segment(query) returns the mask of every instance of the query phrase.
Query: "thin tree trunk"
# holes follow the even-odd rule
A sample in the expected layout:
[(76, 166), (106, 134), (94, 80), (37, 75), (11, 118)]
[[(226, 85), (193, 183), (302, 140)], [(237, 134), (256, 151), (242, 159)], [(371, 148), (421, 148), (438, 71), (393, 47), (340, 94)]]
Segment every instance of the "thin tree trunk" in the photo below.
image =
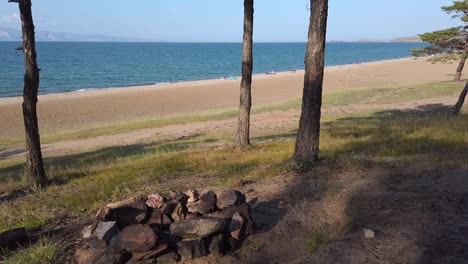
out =
[(454, 79), (456, 81), (460, 81), (461, 79), (462, 72), (464, 68), (464, 67), (467, 57), (466, 55), (463, 55), (461, 59), (457, 68), (457, 69)]
[(455, 114), (459, 114), (464, 103), (466, 96), (468, 92), (468, 82), (467, 82), (463, 90), (460, 95), (458, 100), (454, 107), (454, 110)]
[(22, 24), (23, 49), (25, 66), (24, 86), (23, 99), (24, 99), (23, 106), (22, 104), (26, 138), (27, 171), (29, 183), (38, 184), (46, 183), (47, 179), (43, 164), (37, 116), (36, 108), (37, 102), (37, 96), (39, 85), (39, 71), (36, 58), (35, 41), (35, 34), (33, 20), (31, 10), (31, 0), (19, 0), (19, 6)]
[(465, 46), (463, 54), (461, 59), (460, 60), (454, 79), (456, 81), (460, 81), (467, 57), (468, 57), (468, 39), (465, 43)]
[(252, 53), (253, 39), (253, 30), (254, 8), (254, 0), (244, 0), (244, 22), (243, 45), (242, 68), (242, 77), (240, 89), (240, 98), (239, 115), (236, 139), (237, 146), (244, 148), (250, 146), (250, 114), (252, 102), (251, 93), (251, 89), (253, 65), (253, 57)]
[(308, 38), (305, 59), (305, 73), (302, 104), (302, 108), (295, 148), (294, 158), (300, 167), (311, 165), (319, 161), (319, 148), (320, 126), (322, 98), (322, 93), (324, 69), (324, 60), (326, 33), (328, 10), (328, 0), (310, 0), (310, 20)]

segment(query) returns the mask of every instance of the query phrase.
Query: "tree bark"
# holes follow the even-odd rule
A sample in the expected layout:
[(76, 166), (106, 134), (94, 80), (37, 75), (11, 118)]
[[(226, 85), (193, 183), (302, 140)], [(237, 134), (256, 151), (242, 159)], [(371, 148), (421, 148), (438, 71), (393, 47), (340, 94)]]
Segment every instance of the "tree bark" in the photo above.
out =
[(458, 65), (454, 79), (455, 81), (459, 81), (461, 80), (461, 76), (465, 65), (466, 60), (468, 56), (468, 39), (465, 43), (465, 45), (462, 57), (460, 60), (459, 65)]
[(37, 104), (37, 96), (39, 85), (39, 71), (37, 63), (35, 45), (35, 31), (31, 10), (31, 0), (19, 0), (19, 7), (21, 16), (22, 26), (23, 49), (25, 66), (24, 84), (23, 99), (24, 101), (22, 106), (26, 138), (27, 173), (29, 182), (36, 185), (45, 183), (47, 179), (43, 164), (37, 116), (36, 108)]
[(326, 33), (328, 10), (328, 0), (310, 0), (310, 20), (308, 38), (305, 59), (305, 73), (302, 104), (302, 108), (295, 148), (294, 158), (300, 167), (311, 165), (319, 161), (319, 149), (320, 127), (324, 65), (324, 60)]
[(464, 55), (463, 56), (460, 61), (458, 66), (457, 69), (454, 79), (456, 81), (460, 81), (461, 79), (462, 72), (464, 68), (464, 67), (467, 57), (468, 56)]
[(454, 107), (454, 111), (457, 116), (460, 112), (465, 100), (466, 96), (468, 92), (468, 82), (467, 82), (463, 90), (460, 95), (458, 100)]
[(243, 44), (242, 69), (242, 77), (240, 89), (240, 96), (239, 115), (236, 138), (236, 142), (239, 147), (244, 148), (250, 146), (250, 114), (252, 102), (251, 93), (251, 89), (253, 65), (253, 53), (252, 49), (253, 43), (253, 30), (254, 8), (254, 0), (244, 0), (244, 21)]

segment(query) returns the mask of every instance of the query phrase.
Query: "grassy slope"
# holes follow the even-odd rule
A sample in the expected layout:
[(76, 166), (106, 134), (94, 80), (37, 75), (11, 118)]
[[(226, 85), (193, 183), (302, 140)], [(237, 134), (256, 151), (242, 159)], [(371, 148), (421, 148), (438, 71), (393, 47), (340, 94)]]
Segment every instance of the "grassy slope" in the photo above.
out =
[[(169, 189), (186, 189), (195, 184), (225, 185), (238, 176), (260, 179), (294, 170), (290, 160), (294, 143), (294, 132), (284, 132), (266, 135), (254, 139), (255, 147), (246, 152), (228, 147), (208, 150), (204, 145), (220, 140), (209, 136), (201, 136), (190, 139), (175, 141), (167, 140), (159, 143), (100, 149), (92, 152), (47, 159), (49, 173), (55, 180), (56, 184), (18, 199), (0, 204), (0, 231), (19, 226), (30, 228), (45, 228), (76, 217), (91, 216), (100, 205), (130, 196)], [(353, 166), (371, 162), (416, 162), (422, 156), (442, 166), (468, 165), (464, 157), (468, 156), (468, 114), (463, 114), (456, 117), (444, 110), (427, 112), (401, 111), (385, 111), (336, 117), (326, 117), (323, 123), (321, 143), (322, 158)], [(349, 92), (328, 97), (328, 105), (339, 105), (358, 100), (352, 96), (357, 96), (361, 102), (387, 102), (410, 98), (417, 99), (420, 87), (414, 88), (400, 88), (399, 91), (379, 90), (378, 94), (366, 90), (367, 95)], [(12, 172), (21, 173), (21, 162), (13, 160), (0, 162), (0, 176)], [(452, 84), (434, 84), (429, 91), (421, 96), (446, 95), (445, 89), (460, 88)], [(287, 109), (299, 106), (296, 102), (290, 102)], [(12, 184), (17, 183), (17, 178), (13, 175)], [(405, 156), (402, 160), (387, 159)], [(269, 110), (278, 109), (278, 106), (271, 106)]]

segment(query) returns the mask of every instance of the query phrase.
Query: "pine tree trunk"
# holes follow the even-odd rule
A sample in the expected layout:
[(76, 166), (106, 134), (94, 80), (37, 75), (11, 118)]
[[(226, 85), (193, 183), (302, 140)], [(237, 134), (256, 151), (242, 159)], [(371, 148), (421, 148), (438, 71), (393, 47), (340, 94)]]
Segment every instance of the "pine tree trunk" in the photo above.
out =
[(250, 114), (252, 102), (251, 93), (251, 89), (253, 65), (253, 57), (252, 53), (253, 39), (253, 27), (254, 5), (254, 0), (244, 0), (244, 22), (243, 45), (242, 68), (242, 77), (240, 89), (240, 96), (239, 117), (236, 138), (236, 142), (239, 147), (244, 148), (250, 146)]
[(456, 81), (460, 81), (461, 79), (462, 72), (464, 68), (464, 67), (467, 57), (466, 55), (463, 55), (461, 59), (457, 68), (457, 69), (454, 79)]
[(320, 126), (322, 95), (324, 68), (324, 60), (328, 6), (328, 0), (310, 0), (310, 20), (308, 38), (305, 59), (305, 73), (302, 104), (302, 108), (295, 148), (294, 158), (300, 167), (311, 165), (319, 161), (319, 148)]
[(467, 82), (461, 94), (460, 95), (458, 100), (454, 107), (454, 110), (455, 114), (459, 114), (464, 103), (466, 96), (468, 92), (468, 82)]
[(468, 41), (466, 41), (462, 57), (460, 60), (454, 79), (456, 81), (460, 81), (467, 57), (468, 57)]
[(36, 58), (34, 25), (33, 22), (31, 10), (31, 0), (19, 0), (19, 6), (22, 24), (23, 47), (25, 67), (23, 101), (23, 113), (26, 138), (27, 172), (30, 183), (35, 184), (41, 184), (46, 183), (47, 179), (43, 165), (39, 132), (36, 108), (37, 102), (37, 96), (39, 85), (39, 71)]

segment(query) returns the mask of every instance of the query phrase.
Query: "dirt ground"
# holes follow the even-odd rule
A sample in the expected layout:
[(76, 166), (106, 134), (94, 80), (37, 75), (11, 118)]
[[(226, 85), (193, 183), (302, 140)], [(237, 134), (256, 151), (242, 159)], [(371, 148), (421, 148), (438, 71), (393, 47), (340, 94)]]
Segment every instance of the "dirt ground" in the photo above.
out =
[[(248, 238), (241, 249), (233, 254), (217, 259), (206, 257), (189, 263), (468, 263), (468, 168), (454, 168), (442, 170), (430, 162), (425, 162), (423, 158), (415, 167), (400, 167), (387, 164), (366, 166), (362, 168), (347, 168), (330, 162), (321, 164), (318, 168), (306, 174), (294, 174), (277, 176), (266, 181), (248, 183), (242, 190), (246, 192), (254, 208), (252, 212), (258, 227), (256, 234)], [(306, 251), (308, 233), (311, 238), (315, 232), (321, 232), (326, 240), (312, 254)], [(376, 233), (375, 238), (365, 238), (363, 228), (370, 229)]]

